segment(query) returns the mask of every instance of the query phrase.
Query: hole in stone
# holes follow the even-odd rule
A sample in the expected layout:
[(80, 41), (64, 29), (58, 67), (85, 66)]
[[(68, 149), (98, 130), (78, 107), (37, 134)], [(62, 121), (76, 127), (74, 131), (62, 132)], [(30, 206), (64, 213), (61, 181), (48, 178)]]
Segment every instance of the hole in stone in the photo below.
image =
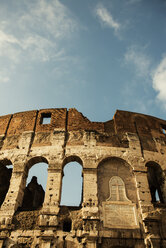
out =
[(9, 169), (13, 169), (13, 165), (11, 163), (10, 165), (6, 165), (7, 168)]
[(50, 124), (51, 122), (51, 113), (42, 113), (41, 118), (41, 124)]
[(63, 231), (66, 232), (70, 232), (71, 230), (72, 223), (71, 219), (65, 219), (63, 222)]
[(164, 134), (166, 134), (166, 130), (162, 128), (163, 135)]
[(165, 135), (166, 135), (166, 125), (161, 124), (162, 133)]
[(159, 202), (160, 200), (158, 190), (156, 190), (155, 195), (156, 201)]

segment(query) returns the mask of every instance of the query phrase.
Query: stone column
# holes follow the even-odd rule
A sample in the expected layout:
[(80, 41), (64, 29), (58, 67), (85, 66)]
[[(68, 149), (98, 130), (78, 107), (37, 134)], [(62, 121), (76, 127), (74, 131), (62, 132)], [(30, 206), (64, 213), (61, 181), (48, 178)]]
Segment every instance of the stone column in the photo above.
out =
[(142, 217), (145, 236), (144, 236), (146, 247), (149, 247), (149, 245), (153, 248), (155, 247), (158, 248), (158, 242), (160, 242), (159, 235), (158, 230), (159, 232), (159, 226), (158, 226), (160, 219), (160, 214), (154, 214), (154, 208), (152, 203), (151, 202), (152, 200), (147, 177), (147, 168), (145, 167), (142, 168), (142, 170), (140, 166), (140, 170), (135, 170), (134, 173), (136, 178), (137, 194), (141, 213)]
[(82, 209), (83, 223), (84, 221), (83, 228), (83, 233), (89, 236), (88, 240), (87, 241), (87, 247), (90, 248), (96, 248), (96, 239), (98, 236), (98, 232), (99, 212), (98, 207), (97, 188), (97, 169), (95, 168), (84, 168), (83, 171), (83, 198)]
[(140, 208), (142, 215), (143, 215), (149, 211), (152, 211), (153, 209), (153, 204), (151, 202), (151, 195), (149, 187), (149, 185), (147, 177), (147, 168), (140, 168), (140, 170), (139, 171), (137, 166), (137, 170), (134, 170), (134, 172), (136, 180), (137, 194), (140, 207)]
[(42, 210), (41, 209), (40, 221), (40, 225), (43, 226), (49, 225), (50, 226), (55, 226), (58, 224), (57, 220), (57, 216), (59, 211), (59, 207), (61, 196), (61, 192), (62, 180), (63, 172), (61, 168), (56, 165), (56, 169), (55, 166), (49, 166), (48, 171), (47, 187), (46, 188), (45, 197)]
[(93, 238), (91, 239), (88, 238), (86, 245), (87, 248), (97, 248), (97, 244), (96, 239)]
[(91, 212), (92, 215), (96, 215), (98, 212), (98, 206), (97, 189), (97, 169), (95, 168), (83, 168), (83, 202), (82, 204), (83, 208), (83, 212), (85, 215), (87, 211), (87, 214)]
[(51, 242), (50, 237), (42, 237), (40, 241), (40, 246), (38, 247), (43, 248), (50, 248), (51, 246)]
[(0, 214), (0, 223), (3, 225), (7, 225), (11, 224), (12, 218), (15, 212), (19, 206), (21, 206), (24, 193), (24, 191), (26, 184), (26, 175), (25, 175), (23, 163), (16, 163), (18, 164), (14, 164), (13, 167), (12, 177), (11, 177), (9, 189), (5, 199), (1, 207)]
[(163, 185), (163, 193), (164, 203), (166, 203), (166, 170), (163, 171), (164, 180), (165, 178)]
[(4, 246), (4, 240), (7, 238), (5, 237), (1, 237), (0, 235), (0, 248), (3, 248)]

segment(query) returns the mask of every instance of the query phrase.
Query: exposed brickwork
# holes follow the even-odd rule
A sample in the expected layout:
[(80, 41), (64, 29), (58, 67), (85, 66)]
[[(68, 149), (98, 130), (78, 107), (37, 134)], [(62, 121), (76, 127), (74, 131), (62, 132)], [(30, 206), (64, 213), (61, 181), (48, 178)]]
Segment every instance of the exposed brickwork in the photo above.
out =
[(35, 122), (37, 111), (26, 111), (28, 112), (23, 112), (14, 114), (12, 117), (9, 127), (7, 131), (7, 136), (16, 135), (20, 134), (26, 131), (33, 131), (34, 129)]
[[(65, 130), (66, 124), (66, 119), (67, 109), (63, 108), (65, 109), (47, 109), (41, 110), (39, 111), (36, 126), (36, 132), (53, 131), (51, 130), (58, 129)], [(42, 124), (42, 115), (44, 115), (45, 114), (51, 114), (51, 123), (49, 124)]]
[(113, 119), (114, 119), (116, 133), (121, 133), (123, 134), (127, 132), (136, 133), (136, 130), (134, 122), (133, 117), (135, 114), (136, 113), (133, 113), (125, 111), (121, 111), (117, 110), (115, 114)]
[(8, 115), (0, 117), (0, 135), (5, 135), (5, 133), (6, 133), (9, 122), (12, 116), (13, 115)]
[(79, 112), (75, 109), (69, 109), (68, 116), (68, 127), (67, 125), (68, 131), (85, 130), (100, 131), (104, 131), (104, 124), (100, 122), (92, 122), (90, 121)]
[[(156, 151), (156, 146), (154, 140), (154, 138), (158, 139), (162, 144), (162, 142), (166, 143), (166, 135), (162, 131), (162, 127), (166, 126), (166, 121), (161, 120), (154, 117), (144, 115), (125, 111), (117, 111), (114, 116), (113, 120), (108, 121), (103, 123), (101, 122), (92, 122), (85, 117), (79, 112), (75, 109), (70, 109), (67, 113), (67, 109), (44, 109), (39, 111), (30, 111), (18, 113), (14, 114), (13, 116), (9, 115), (0, 117), (0, 135), (4, 135), (7, 131), (7, 136), (19, 135), (25, 131), (46, 132), (45, 136), (49, 136), (52, 130), (67, 131), (79, 131), (83, 130), (88, 131), (93, 131), (97, 132), (97, 141), (99, 144), (102, 143), (106, 145), (117, 147), (128, 147), (128, 142), (126, 136), (125, 136), (127, 132), (136, 134), (139, 136), (142, 147), (142, 149), (152, 151)], [(51, 119), (51, 124), (42, 124), (42, 116), (50, 113)], [(11, 145), (5, 145), (5, 147), (9, 147)], [(49, 144), (46, 142), (42, 144)]]

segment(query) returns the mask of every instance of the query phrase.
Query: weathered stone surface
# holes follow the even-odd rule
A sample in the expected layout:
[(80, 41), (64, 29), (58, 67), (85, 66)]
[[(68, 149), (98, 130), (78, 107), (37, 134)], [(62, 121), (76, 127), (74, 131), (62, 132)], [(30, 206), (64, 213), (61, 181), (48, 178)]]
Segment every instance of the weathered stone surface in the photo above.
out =
[(32, 230), (38, 228), (39, 228), (38, 221), (39, 214), (39, 210), (35, 210), (37, 211), (17, 211), (14, 216), (13, 220), (14, 228), (17, 229), (28, 230)]
[(103, 212), (104, 218), (103, 225), (104, 227), (113, 228), (123, 228), (125, 229), (138, 228), (138, 223), (137, 219), (136, 208), (134, 204), (130, 204), (119, 202), (103, 202)]
[[(150, 248), (166, 247), (166, 165), (165, 161), (166, 147), (166, 121), (154, 117), (141, 114), (117, 110), (112, 120), (105, 122), (92, 122), (85, 117), (75, 109), (46, 109), (30, 111), (0, 117), (0, 242), (0, 247), (62, 248), (100, 248), (115, 247)], [(83, 168), (83, 192), (81, 206), (77, 207), (60, 206), (63, 173), (63, 169), (66, 164), (73, 161), (80, 163)], [(47, 188), (45, 194), (42, 188), (37, 182), (37, 178), (33, 178), (26, 188), (26, 179), (30, 168), (35, 164), (43, 161), (48, 164)], [(44, 118), (50, 117), (50, 124), (44, 124)], [(13, 171), (6, 166), (13, 163)]]

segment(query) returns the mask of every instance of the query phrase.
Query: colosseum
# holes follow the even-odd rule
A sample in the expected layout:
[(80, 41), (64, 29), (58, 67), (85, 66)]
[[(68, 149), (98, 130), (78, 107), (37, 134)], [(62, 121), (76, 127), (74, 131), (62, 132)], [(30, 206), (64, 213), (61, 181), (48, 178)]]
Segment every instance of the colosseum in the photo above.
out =
[[(147, 115), (117, 110), (112, 120), (104, 122), (92, 122), (75, 109), (62, 109), (44, 109), (17, 113), (0, 117), (0, 219), (0, 248), (19, 248), (23, 247), (42, 248), (139, 248), (166, 248), (166, 184), (165, 180), (166, 174), (166, 121)], [(65, 166), (73, 160), (82, 166), (82, 173), (83, 183), (81, 201), (80, 206), (61, 206), (61, 199), (63, 172)], [(45, 192), (34, 176), (30, 183), (26, 183), (30, 168), (40, 162), (48, 164), (47, 183)], [(45, 125), (45, 119), (50, 120)]]

